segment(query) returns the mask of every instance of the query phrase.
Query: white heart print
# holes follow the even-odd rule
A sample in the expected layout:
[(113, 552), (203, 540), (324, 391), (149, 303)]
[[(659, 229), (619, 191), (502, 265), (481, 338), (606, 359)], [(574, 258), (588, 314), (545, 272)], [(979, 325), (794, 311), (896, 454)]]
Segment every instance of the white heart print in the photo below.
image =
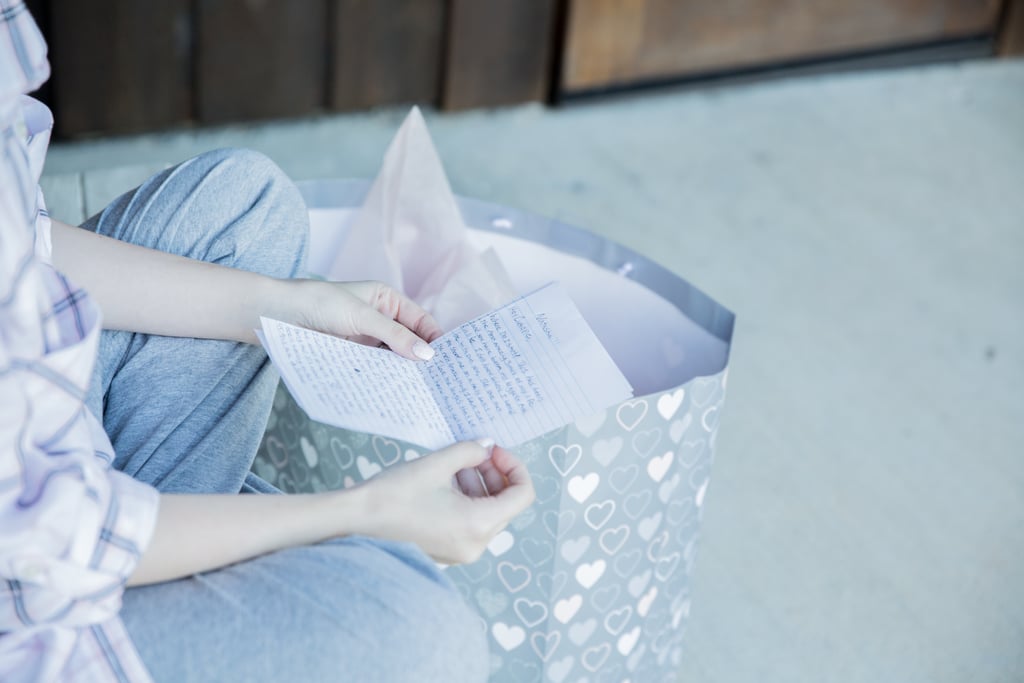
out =
[(569, 622), (578, 611), (583, 603), (583, 598), (581, 594), (575, 594), (569, 598), (558, 600), (555, 604), (553, 611), (555, 617), (564, 624)]
[(311, 442), (303, 435), (300, 439), (300, 448), (309, 467), (314, 468), (316, 467), (319, 459), (317, 451)]
[(657, 402), (657, 408), (660, 415), (666, 420), (670, 420), (675, 414), (682, 402), (684, 397), (684, 390), (681, 388), (671, 393), (665, 394), (660, 397)]
[(671, 450), (660, 456), (655, 456), (648, 462), (647, 471), (652, 480), (656, 482), (660, 482), (666, 474), (672, 463), (674, 458), (674, 454)]
[(503, 530), (495, 536), (487, 546), (488, 550), (496, 557), (500, 556), (512, 548), (515, 538), (508, 530)]
[(576, 580), (585, 588), (591, 588), (603, 575), (606, 568), (606, 564), (604, 560), (598, 559), (591, 563), (584, 563), (578, 566), (575, 573)]
[(514, 625), (510, 626), (502, 622), (495, 622), (492, 627), (491, 632), (496, 642), (503, 647), (506, 651), (510, 651), (518, 647), (525, 641), (526, 633), (521, 627)]
[(600, 476), (595, 472), (583, 476), (579, 475), (573, 477), (569, 480), (567, 488), (571, 497), (579, 503), (585, 502), (599, 485), (600, 481)]
[(379, 465), (370, 461), (364, 456), (361, 455), (357, 457), (357, 468), (361, 477), (364, 481), (369, 479), (382, 471), (382, 467)]

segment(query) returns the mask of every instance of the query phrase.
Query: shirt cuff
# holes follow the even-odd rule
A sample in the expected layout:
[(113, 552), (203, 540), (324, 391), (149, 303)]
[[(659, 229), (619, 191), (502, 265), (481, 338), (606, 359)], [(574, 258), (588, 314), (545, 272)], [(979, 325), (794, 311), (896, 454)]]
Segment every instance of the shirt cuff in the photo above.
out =
[(125, 581), (130, 577), (150, 542), (155, 528), (159, 505), (159, 494), (156, 489), (116, 470), (108, 470), (111, 489), (110, 506), (97, 549), (97, 569), (105, 573), (115, 573), (124, 577)]

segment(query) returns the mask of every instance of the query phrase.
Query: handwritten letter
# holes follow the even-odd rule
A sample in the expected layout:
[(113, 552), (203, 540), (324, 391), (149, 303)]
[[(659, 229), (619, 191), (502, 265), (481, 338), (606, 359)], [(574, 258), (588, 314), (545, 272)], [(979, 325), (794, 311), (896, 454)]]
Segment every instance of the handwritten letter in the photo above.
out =
[(460, 440), (490, 436), (505, 446), (513, 446), (603, 409), (633, 395), (630, 387), (565, 292), (553, 283), (465, 324), (434, 341), (435, 357), (429, 362), (410, 361), (386, 350), (367, 347), (272, 320), (263, 319), (264, 345), (298, 403), (314, 419), (339, 426), (398, 438), (433, 449)]
[(414, 362), (405, 359), (388, 350), (363, 345), (273, 320), (264, 318), (262, 341), (294, 398), (312, 419), (341, 427), (390, 436), (433, 448), (446, 446), (455, 440)]

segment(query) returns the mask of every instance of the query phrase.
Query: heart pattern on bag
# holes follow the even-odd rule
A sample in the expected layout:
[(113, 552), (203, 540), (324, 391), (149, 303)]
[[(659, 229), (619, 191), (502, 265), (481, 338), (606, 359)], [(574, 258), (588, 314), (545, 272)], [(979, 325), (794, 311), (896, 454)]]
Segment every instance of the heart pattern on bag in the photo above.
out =
[[(480, 561), (446, 568), (447, 574), (485, 620), (491, 643), (491, 681), (498, 683), (671, 680), (682, 658), (682, 630), (690, 612), (689, 574), (695, 560), (700, 516), (707, 499), (712, 451), (720, 422), (725, 380), (725, 373), (697, 379), (670, 391), (633, 399), (549, 435), (550, 442), (536, 440), (518, 453), (532, 474), (537, 494), (534, 504), (492, 539)], [(390, 467), (421, 457), (422, 448), (382, 437), (355, 433), (310, 422), (282, 385), (278, 388), (273, 414), (252, 469), (266, 480), (296, 493), (355, 485)]]

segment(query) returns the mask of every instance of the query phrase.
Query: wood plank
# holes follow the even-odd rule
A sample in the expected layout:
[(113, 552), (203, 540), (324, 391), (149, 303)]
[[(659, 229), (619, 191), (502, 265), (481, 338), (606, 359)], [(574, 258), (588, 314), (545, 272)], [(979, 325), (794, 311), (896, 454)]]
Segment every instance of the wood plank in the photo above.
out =
[[(45, 0), (25, 0), (25, 4), (48, 44), (50, 43), (49, 14), (49, 3)], [(30, 94), (35, 98), (49, 105), (52, 101), (52, 76), (40, 88)]]
[(1007, 0), (1003, 16), (998, 49), (1000, 55), (1007, 56), (1024, 55), (1024, 0)]
[(942, 38), (955, 38), (985, 35), (993, 36), (998, 29), (999, 20), (1004, 0), (928, 0), (936, 5), (936, 11), (941, 12), (941, 22), (937, 21), (933, 25), (941, 26)]
[(437, 104), (440, 98), (445, 12), (445, 0), (332, 0), (328, 102), (331, 108), (339, 110), (360, 109), (383, 105), (405, 103)]
[(557, 0), (451, 0), (448, 27), (448, 51), (445, 70), (442, 104), (447, 109), (483, 107), (547, 99), (551, 80), (551, 70), (554, 54), (553, 45), (558, 6)]
[(726, 3), (709, 0), (570, 0), (561, 82), (563, 93), (623, 84), (778, 63), (985, 34), (995, 35), (1001, 0), (834, 0), (824, 3), (813, 0), (736, 0)]
[(52, 101), (57, 135), (74, 135), (94, 132), (121, 133), (155, 129), (189, 120), (191, 111), (190, 78), (191, 66), (188, 32), (191, 21), (191, 2), (187, 0), (148, 0), (144, 3), (127, 0), (95, 0), (88, 2), (52, 0), (49, 13), (49, 41), (52, 72)]
[(198, 0), (196, 56), (197, 64), (197, 118), (204, 123), (218, 123), (238, 120), (283, 117), (307, 114), (323, 107), (325, 100), (327, 0)]

